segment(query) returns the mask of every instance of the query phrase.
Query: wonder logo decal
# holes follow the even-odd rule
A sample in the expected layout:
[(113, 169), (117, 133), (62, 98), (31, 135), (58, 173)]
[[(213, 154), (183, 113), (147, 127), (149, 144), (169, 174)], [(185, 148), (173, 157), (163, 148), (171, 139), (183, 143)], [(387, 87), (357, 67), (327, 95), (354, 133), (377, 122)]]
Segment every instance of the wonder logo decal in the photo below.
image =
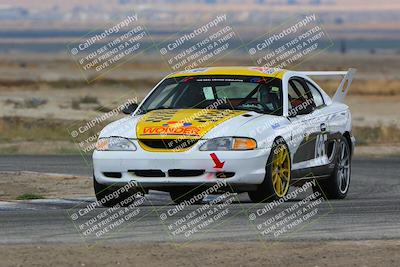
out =
[(143, 132), (142, 135), (178, 135), (195, 136), (199, 136), (200, 131), (200, 127), (196, 127), (191, 124), (193, 123), (187, 122), (183, 122), (169, 121), (159, 126), (147, 126), (143, 128)]

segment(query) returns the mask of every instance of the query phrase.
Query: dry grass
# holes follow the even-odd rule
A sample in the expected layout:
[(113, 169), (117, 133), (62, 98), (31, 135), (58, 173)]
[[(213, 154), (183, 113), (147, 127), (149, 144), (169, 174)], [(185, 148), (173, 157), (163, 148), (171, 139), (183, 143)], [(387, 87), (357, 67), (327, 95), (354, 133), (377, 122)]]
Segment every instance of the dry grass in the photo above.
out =
[(55, 119), (49, 119), (45, 118), (41, 119), (35, 119), (19, 117), (2, 117), (0, 120), (0, 138), (3, 142), (18, 141), (49, 141), (68, 140), (69, 138), (67, 128), (74, 122), (72, 121), (61, 120)]
[[(23, 117), (5, 117), (0, 119), (0, 154), (74, 154), (79, 153), (78, 143), (95, 134), (102, 129), (103, 125), (93, 128), (83, 136), (75, 139), (69, 135), (69, 131), (77, 125), (85, 125), (86, 121), (75, 121), (56, 119), (35, 119)], [(394, 125), (379, 125), (377, 126), (353, 126), (353, 133), (357, 140), (357, 145), (365, 146), (372, 145), (385, 145), (400, 144), (399, 128)]]
[[(83, 125), (86, 125), (87, 121), (77, 121), (47, 118), (37, 119), (26, 117), (0, 117), (0, 154), (70, 154), (89, 153), (93, 150), (84, 150), (96, 141), (98, 132), (109, 122), (105, 121), (91, 128), (87, 131), (74, 138), (69, 133)], [(81, 141), (86, 144), (82, 147), (78, 146)], [(90, 136), (95, 139), (89, 140)]]
[(68, 154), (75, 155), (80, 153), (80, 150), (76, 144), (72, 141), (17, 141), (11, 142), (0, 143), (0, 154), (8, 155), (12, 154), (29, 155), (47, 155)]
[(79, 196), (87, 196), (92, 194), (92, 181), (90, 177), (56, 174), (21, 171), (16, 172), (14, 171), (0, 171), (0, 200), (23, 200), (45, 198), (53, 198)]
[[(8, 90), (11, 88), (14, 90), (22, 89), (29, 87), (30, 90), (34, 89), (39, 90), (43, 88), (50, 89), (73, 89), (77, 90), (88, 86), (86, 81), (79, 80), (75, 81), (71, 80), (50, 81), (45, 81), (41, 80), (37, 81), (14, 81), (0, 80), (0, 90)], [(400, 80), (357, 80), (356, 78), (351, 87), (351, 94), (354, 95), (400, 95)], [(112, 88), (115, 86), (130, 88), (152, 88), (160, 80), (156, 79), (144, 79), (122, 80), (107, 79), (103, 80), (97, 80), (89, 85), (94, 88), (98, 86)], [(332, 94), (335, 92), (339, 84), (339, 80), (336, 79), (332, 80), (318, 80), (320, 85), (327, 93)]]
[(76, 80), (70, 79), (62, 79), (54, 81), (40, 80), (18, 80), (0, 79), (0, 90), (9, 90), (10, 88), (17, 89), (23, 89), (27, 88), (31, 89), (39, 90), (43, 88), (58, 89), (79, 89), (90, 86), (94, 88), (100, 86), (106, 87), (123, 86), (129, 88), (148, 87), (150, 88), (156, 84), (159, 81), (155, 79), (120, 79), (107, 78), (103, 79), (99, 79), (95, 80), (89, 84), (86, 80), (80, 79)]
[[(67, 130), (74, 125), (82, 125), (93, 118), (116, 107), (119, 103), (133, 97), (143, 98), (147, 93), (170, 69), (157, 57), (143, 58), (127, 63), (104, 76), (89, 83), (78, 72), (70, 58), (48, 56), (42, 59), (33, 54), (31, 57), (19, 56), (19, 58), (9, 57), (0, 62), (0, 104), (4, 106), (0, 118), (0, 153), (73, 153), (79, 152)], [(360, 145), (400, 143), (398, 132), (399, 126), (396, 114), (400, 92), (400, 77), (397, 70), (400, 66), (400, 55), (343, 55), (326, 53), (302, 62), (294, 69), (303, 70), (341, 70), (353, 67), (359, 69), (350, 91), (350, 95), (347, 100), (352, 111), (354, 126), (354, 132)], [(212, 65), (254, 65), (247, 55), (232, 55)], [(340, 82), (336, 79), (323, 79), (318, 81), (331, 96)], [(18, 108), (25, 107), (25, 99), (32, 98), (45, 99), (48, 103), (33, 101), (40, 104), (35, 108)], [(95, 134), (101, 129), (100, 125), (86, 135)]]
[(32, 193), (25, 193), (16, 197), (16, 200), (32, 200), (39, 199), (43, 199), (46, 198), (38, 194)]
[[(400, 80), (356, 80), (352, 84), (349, 92), (352, 95), (360, 95), (381, 96), (391, 96), (400, 94)], [(320, 80), (319, 84), (328, 94), (333, 95), (336, 91), (339, 84), (337, 80)]]
[[(136, 62), (128, 63), (124, 64), (124, 69), (120, 68), (88, 83), (81, 74), (70, 70), (66, 71), (65, 68), (71, 64), (70, 60), (60, 60), (58, 66), (52, 66), (48, 61), (40, 61), (39, 58), (37, 64), (24, 69), (13, 67), (12, 62), (0, 62), (0, 92), (11, 90), (69, 89), (78, 90), (84, 88), (91, 88), (95, 89), (99, 87), (110, 88), (120, 87), (125, 88), (150, 89), (166, 74), (172, 71), (160, 61), (151, 60), (147, 62), (142, 59)], [(357, 69), (357, 73), (351, 89), (351, 94), (356, 95), (395, 95), (400, 94), (400, 77), (397, 70), (400, 68), (400, 55), (351, 55), (329, 54), (322, 54), (312, 60), (308, 58), (304, 61), (292, 67), (296, 70), (345, 70), (351, 67)], [(244, 55), (239, 55), (236, 57), (229, 56), (220, 61), (211, 63), (214, 65), (227, 66), (238, 65), (247, 66), (254, 65), (254, 62), (248, 57)], [(338, 79), (318, 79), (323, 88), (329, 93), (333, 93), (337, 88), (339, 81)], [(44, 68), (51, 68), (55, 76), (50, 79), (39, 71)], [(21, 73), (21, 75), (10, 76), (4, 75), (12, 69), (16, 74)], [(28, 74), (34, 78), (26, 79), (20, 79)]]
[(353, 127), (353, 132), (357, 140), (357, 145), (366, 145), (387, 144), (391, 144), (400, 143), (400, 135), (399, 133), (400, 129), (393, 125), (387, 126), (363, 127), (359, 126)]

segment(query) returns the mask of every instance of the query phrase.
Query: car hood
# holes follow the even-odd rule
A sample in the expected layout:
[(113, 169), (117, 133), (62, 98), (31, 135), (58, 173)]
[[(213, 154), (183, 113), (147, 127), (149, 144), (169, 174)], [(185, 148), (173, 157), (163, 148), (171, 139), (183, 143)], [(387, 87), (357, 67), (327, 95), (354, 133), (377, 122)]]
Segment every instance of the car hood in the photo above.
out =
[(157, 110), (151, 111), (143, 115), (132, 116), (124, 118), (109, 124), (100, 132), (100, 137), (119, 136), (127, 138), (140, 139), (208, 139), (226, 136), (241, 136), (252, 137), (258, 141), (266, 136), (274, 136), (273, 132), (286, 124), (287, 120), (282, 117), (263, 114), (250, 111), (205, 109), (170, 109), (166, 110)]
[(253, 112), (234, 110), (200, 109), (169, 109), (167, 110), (157, 110), (151, 111), (143, 115), (127, 117), (111, 123), (104, 128), (100, 134), (100, 137), (115, 136), (120, 136), (128, 138), (147, 139), (174, 139), (179, 138), (192, 139), (199, 139), (208, 136), (215, 135), (219, 132), (224, 133), (232, 131), (230, 135), (234, 135), (235, 129), (247, 122), (261, 115), (257, 113)]

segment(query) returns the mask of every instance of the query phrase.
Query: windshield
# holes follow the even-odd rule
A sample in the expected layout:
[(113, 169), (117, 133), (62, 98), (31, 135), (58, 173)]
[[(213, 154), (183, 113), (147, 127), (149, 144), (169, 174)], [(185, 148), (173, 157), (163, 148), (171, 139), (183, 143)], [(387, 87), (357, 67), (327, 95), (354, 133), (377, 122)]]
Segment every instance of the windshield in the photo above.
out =
[(217, 75), (215, 76), (191, 76), (166, 79), (155, 89), (143, 104), (141, 108), (142, 113), (158, 109), (198, 109), (209, 108), (222, 109), (245, 110), (268, 114), (278, 115), (282, 115), (282, 91), (281, 80), (276, 78), (272, 78), (249, 76), (225, 76)]

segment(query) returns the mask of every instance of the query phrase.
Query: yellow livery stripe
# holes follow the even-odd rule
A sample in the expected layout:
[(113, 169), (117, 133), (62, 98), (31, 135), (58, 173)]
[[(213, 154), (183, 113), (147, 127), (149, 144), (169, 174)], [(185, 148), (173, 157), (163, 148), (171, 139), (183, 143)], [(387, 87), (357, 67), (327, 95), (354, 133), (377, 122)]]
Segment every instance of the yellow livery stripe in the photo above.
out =
[(137, 125), (136, 131), (138, 139), (175, 139), (179, 138), (190, 139), (199, 139), (205, 135), (209, 131), (216, 126), (225, 121), (236, 116), (246, 113), (246, 111), (208, 109), (169, 109), (167, 110), (157, 110), (151, 111), (142, 116)]

